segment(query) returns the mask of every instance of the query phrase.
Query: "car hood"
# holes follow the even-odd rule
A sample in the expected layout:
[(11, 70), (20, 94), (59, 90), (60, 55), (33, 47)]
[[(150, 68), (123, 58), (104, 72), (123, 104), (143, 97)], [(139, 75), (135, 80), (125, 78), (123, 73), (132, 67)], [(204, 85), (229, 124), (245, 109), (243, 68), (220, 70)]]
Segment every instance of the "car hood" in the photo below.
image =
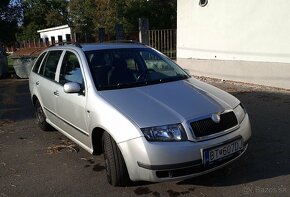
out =
[(231, 109), (237, 106), (239, 102), (235, 97), (217, 88), (192, 78), (190, 79), (153, 85), (123, 89), (101, 91), (100, 93), (103, 98), (112, 105), (120, 112), (136, 123), (140, 128), (144, 128), (152, 126), (158, 126), (170, 124), (180, 123), (184, 121), (193, 119), (219, 112), (222, 112), (227, 109)]

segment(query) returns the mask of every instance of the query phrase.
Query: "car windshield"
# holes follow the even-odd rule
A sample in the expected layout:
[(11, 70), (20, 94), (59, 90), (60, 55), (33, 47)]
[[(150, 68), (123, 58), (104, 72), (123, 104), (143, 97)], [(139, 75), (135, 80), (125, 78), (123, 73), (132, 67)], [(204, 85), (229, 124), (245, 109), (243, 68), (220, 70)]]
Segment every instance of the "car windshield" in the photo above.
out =
[(190, 76), (185, 72), (176, 64), (164, 55), (160, 54), (152, 49), (134, 48), (132, 49), (119, 49), (99, 50), (89, 51), (85, 52), (90, 68), (95, 85), (98, 90), (110, 90), (115, 89), (136, 87), (169, 82), (186, 79)]

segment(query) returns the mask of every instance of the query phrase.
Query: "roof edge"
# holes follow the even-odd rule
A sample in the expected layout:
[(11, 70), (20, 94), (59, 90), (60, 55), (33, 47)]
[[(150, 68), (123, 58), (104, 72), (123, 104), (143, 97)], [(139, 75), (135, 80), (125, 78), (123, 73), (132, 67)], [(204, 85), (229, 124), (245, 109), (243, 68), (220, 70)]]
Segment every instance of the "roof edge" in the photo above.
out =
[(58, 30), (68, 28), (70, 28), (69, 25), (61, 25), (63, 26), (59, 26), (45, 29), (39, 30), (36, 32), (41, 33), (49, 31)]

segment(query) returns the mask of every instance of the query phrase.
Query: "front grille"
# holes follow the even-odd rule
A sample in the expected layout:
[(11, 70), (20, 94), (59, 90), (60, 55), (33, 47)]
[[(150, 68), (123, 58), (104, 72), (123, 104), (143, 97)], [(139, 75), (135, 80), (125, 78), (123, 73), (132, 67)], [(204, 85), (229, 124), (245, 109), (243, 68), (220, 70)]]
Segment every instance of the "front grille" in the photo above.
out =
[(215, 134), (229, 129), (232, 128), (238, 124), (235, 114), (231, 110), (231, 112), (224, 113), (220, 115), (220, 121), (219, 123), (215, 123), (211, 118), (208, 118), (189, 123), (190, 124), (195, 135), (195, 137), (202, 137)]

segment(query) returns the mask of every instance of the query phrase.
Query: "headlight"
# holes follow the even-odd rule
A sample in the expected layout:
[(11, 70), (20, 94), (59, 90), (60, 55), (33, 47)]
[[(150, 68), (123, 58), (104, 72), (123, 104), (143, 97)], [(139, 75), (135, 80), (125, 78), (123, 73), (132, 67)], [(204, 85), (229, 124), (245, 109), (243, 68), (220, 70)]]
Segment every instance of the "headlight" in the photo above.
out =
[(148, 141), (159, 141), (163, 142), (176, 141), (183, 141), (187, 140), (187, 137), (185, 132), (181, 124), (175, 124), (173, 125), (158, 126), (156, 127), (143, 128), (141, 129), (145, 137)]
[(236, 116), (239, 123), (241, 123), (242, 122), (244, 118), (246, 113), (245, 110), (241, 104), (239, 105), (233, 110)]

